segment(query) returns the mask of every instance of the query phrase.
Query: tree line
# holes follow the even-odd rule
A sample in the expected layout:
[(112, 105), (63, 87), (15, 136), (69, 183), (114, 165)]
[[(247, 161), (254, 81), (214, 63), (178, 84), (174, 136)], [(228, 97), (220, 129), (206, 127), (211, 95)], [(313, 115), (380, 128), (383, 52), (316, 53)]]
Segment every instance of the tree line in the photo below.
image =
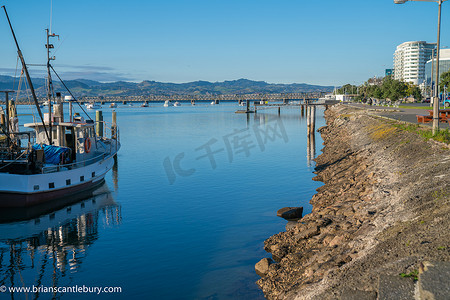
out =
[[(397, 80), (390, 75), (383, 78), (371, 78), (363, 84), (359, 86), (348, 84), (343, 85), (341, 88), (335, 90), (334, 94), (355, 94), (359, 95), (355, 99), (356, 101), (370, 98), (383, 99), (389, 99), (392, 101), (398, 101), (399, 99), (403, 99), (407, 97), (412, 97), (418, 101), (422, 101), (422, 94), (421, 90), (417, 85)], [(441, 75), (440, 82), (440, 90), (443, 91), (445, 87), (450, 87), (450, 70)]]

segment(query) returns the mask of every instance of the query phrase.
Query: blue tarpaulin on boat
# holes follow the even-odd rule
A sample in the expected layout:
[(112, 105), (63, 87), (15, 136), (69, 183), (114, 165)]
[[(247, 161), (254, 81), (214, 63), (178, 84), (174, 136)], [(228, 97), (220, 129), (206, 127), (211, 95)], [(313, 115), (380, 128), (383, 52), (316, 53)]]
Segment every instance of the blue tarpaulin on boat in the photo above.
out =
[[(70, 156), (70, 148), (55, 146), (43, 144), (35, 144), (37, 145), (33, 145), (33, 149), (37, 150), (44, 149), (45, 163), (52, 164), (66, 163), (66, 161)], [(62, 156), (64, 156), (64, 162), (62, 162)]]

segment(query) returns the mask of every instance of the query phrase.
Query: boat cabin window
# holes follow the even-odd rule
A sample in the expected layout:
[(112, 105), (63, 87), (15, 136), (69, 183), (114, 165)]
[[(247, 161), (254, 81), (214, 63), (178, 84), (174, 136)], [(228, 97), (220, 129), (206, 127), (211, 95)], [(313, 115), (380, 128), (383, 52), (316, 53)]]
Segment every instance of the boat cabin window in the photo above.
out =
[(77, 128), (77, 138), (81, 138), (92, 137), (94, 136), (93, 131), (93, 127), (89, 126), (90, 127)]

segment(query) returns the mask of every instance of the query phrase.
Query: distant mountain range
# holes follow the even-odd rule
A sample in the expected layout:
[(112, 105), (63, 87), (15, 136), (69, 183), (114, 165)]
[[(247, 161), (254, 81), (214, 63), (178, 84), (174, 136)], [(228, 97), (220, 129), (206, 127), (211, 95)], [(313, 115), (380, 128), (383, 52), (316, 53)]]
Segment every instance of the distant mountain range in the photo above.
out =
[[(94, 97), (123, 96), (121, 97), (132, 96), (161, 95), (205, 95), (242, 94), (265, 93), (292, 93), (315, 92), (330, 92), (335, 88), (332, 86), (326, 86), (303, 84), (273, 84), (262, 81), (255, 81), (244, 79), (220, 82), (216, 82), (198, 81), (186, 83), (166, 83), (151, 81), (143, 81), (139, 83), (121, 81), (108, 83), (102, 83), (97, 81), (82, 79), (64, 81), (71, 91), (76, 97)], [(0, 90), (17, 90), (18, 82), (18, 78), (0, 75)], [(44, 79), (33, 78), (32, 80), (37, 95), (41, 97), (46, 95), (46, 88)], [(54, 80), (55, 91), (60, 91), (65, 94), (65, 89), (59, 81)]]

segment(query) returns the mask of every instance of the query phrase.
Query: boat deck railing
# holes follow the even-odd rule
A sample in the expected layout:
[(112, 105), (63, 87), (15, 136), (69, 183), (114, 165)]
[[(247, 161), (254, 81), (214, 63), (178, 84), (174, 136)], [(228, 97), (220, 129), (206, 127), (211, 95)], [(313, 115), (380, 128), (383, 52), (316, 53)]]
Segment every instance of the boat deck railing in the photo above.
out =
[(67, 164), (63, 164), (48, 166), (43, 167), (42, 170), (42, 174), (49, 173), (53, 173), (62, 171), (71, 170), (87, 166), (88, 165), (93, 164), (97, 162), (105, 159), (110, 156), (112, 157), (115, 153), (114, 154), (110, 153), (103, 153), (99, 155), (86, 160), (81, 161)]

